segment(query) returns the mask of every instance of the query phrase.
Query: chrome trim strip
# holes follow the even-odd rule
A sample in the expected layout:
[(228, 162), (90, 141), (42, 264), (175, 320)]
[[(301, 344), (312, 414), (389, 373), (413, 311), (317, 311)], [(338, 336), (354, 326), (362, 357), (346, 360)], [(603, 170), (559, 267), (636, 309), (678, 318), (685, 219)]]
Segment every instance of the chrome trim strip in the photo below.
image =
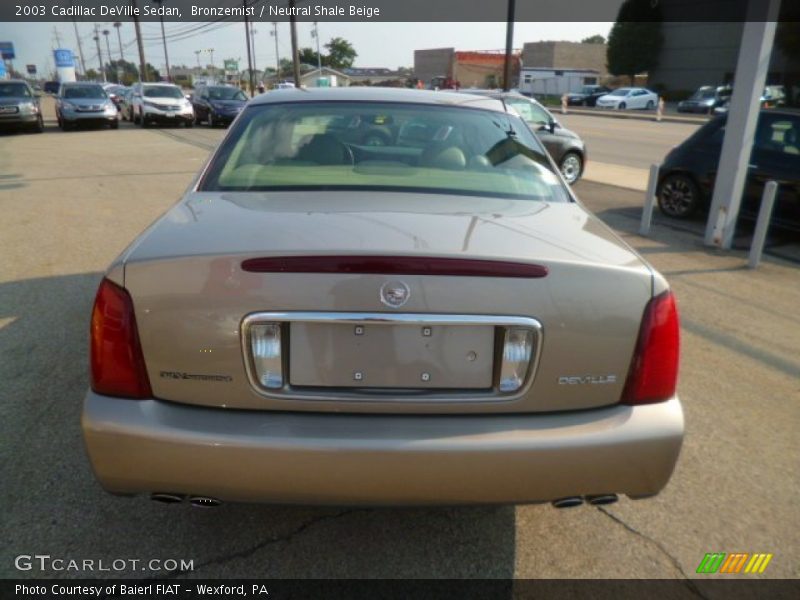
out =
[[(513, 401), (526, 394), (534, 381), (540, 360), (543, 341), (543, 327), (539, 321), (531, 317), (496, 315), (478, 315), (410, 313), (338, 312), (259, 312), (247, 315), (243, 318), (240, 328), (242, 355), (247, 376), (253, 390), (261, 396), (282, 400), (323, 400), (325, 396), (342, 396), (334, 400), (340, 402), (401, 402), (405, 403), (422, 402), (429, 404), (433, 402), (453, 403)], [(369, 395), (363, 392), (343, 394), (332, 389), (323, 393), (311, 392), (304, 388), (301, 392), (284, 381), (283, 389), (269, 390), (261, 386), (256, 375), (250, 348), (250, 329), (252, 325), (266, 322), (291, 323), (296, 322), (361, 324), (444, 325), (452, 326), (489, 325), (505, 328), (522, 327), (534, 331), (534, 355), (529, 365), (525, 381), (519, 390), (504, 395), (495, 386), (491, 392), (480, 394), (466, 392), (438, 391), (434, 390), (420, 395), (392, 397), (388, 388), (385, 396)], [(286, 368), (286, 340), (282, 344), (282, 357), (284, 361), (284, 374), (290, 372)]]

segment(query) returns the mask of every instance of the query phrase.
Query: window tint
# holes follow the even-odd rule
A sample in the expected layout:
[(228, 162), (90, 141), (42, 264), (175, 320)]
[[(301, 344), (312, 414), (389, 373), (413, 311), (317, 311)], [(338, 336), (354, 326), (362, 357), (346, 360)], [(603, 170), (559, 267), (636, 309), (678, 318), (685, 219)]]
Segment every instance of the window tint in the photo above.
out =
[(0, 97), (32, 97), (28, 86), (22, 83), (4, 83), (0, 82)]
[[(568, 196), (537, 139), (520, 119), (509, 114), (485, 110), (399, 103), (357, 102), (297, 102), (256, 106), (243, 113), (215, 156), (200, 189), (209, 191), (330, 190), (369, 190), (476, 195), (532, 200), (567, 201)], [(382, 140), (380, 144), (371, 143), (378, 138)]]
[(174, 86), (144, 86), (143, 95), (149, 98), (165, 98), (180, 99), (184, 98), (182, 91), (178, 88)]
[(103, 99), (107, 97), (105, 92), (100, 85), (81, 85), (79, 86), (65, 86), (63, 90), (63, 97), (67, 99)]

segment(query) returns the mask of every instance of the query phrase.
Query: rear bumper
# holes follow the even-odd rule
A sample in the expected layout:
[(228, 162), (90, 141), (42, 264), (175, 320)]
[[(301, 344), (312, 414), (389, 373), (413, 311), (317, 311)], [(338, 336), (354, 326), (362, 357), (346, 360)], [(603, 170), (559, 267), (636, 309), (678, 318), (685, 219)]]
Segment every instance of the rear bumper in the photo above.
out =
[(95, 474), (106, 491), (125, 494), (163, 492), (212, 496), (223, 500), (300, 504), (381, 505), (516, 503), (542, 502), (568, 496), (607, 493), (646, 496), (658, 493), (668, 482), (679, 454), (684, 428), (682, 409), (677, 398), (658, 404), (636, 407), (618, 406), (581, 412), (539, 415), (424, 416), (287, 413), (211, 409), (153, 400), (138, 401), (100, 396), (90, 391), (86, 396), (82, 420), (84, 439)]

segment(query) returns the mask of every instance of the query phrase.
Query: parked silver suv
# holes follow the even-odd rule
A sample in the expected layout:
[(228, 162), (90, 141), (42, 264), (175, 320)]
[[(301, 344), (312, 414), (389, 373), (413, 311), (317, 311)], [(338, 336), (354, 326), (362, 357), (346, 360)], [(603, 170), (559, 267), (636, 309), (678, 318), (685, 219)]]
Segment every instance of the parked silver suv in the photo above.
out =
[(15, 127), (24, 127), (40, 133), (44, 130), (44, 125), (38, 98), (28, 83), (22, 80), (10, 80), (8, 81), (0, 81), (0, 130)]
[(182, 123), (187, 127), (192, 127), (194, 123), (194, 111), (191, 103), (184, 95), (181, 89), (176, 85), (165, 83), (138, 83), (134, 85), (130, 100), (132, 121), (144, 127), (151, 123)]

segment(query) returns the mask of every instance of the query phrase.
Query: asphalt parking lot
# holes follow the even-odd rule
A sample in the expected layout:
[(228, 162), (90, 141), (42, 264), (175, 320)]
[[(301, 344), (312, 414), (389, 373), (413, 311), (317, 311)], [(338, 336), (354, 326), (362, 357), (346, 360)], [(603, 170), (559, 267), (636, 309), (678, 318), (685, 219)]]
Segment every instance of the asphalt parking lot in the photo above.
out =
[[(0, 391), (3, 413), (0, 429), (2, 500), (0, 577), (57, 577), (76, 573), (15, 569), (15, 556), (40, 553), (67, 559), (193, 559), (195, 570), (174, 577), (384, 577), (388, 578), (461, 577), (711, 578), (736, 576), (697, 576), (695, 570), (707, 552), (767, 552), (775, 555), (764, 574), (746, 577), (783, 578), (800, 576), (800, 435), (800, 290), (797, 263), (769, 256), (758, 271), (747, 270), (745, 253), (709, 251), (693, 231), (658, 220), (650, 239), (635, 235), (641, 193), (589, 177), (576, 187), (581, 199), (667, 276), (676, 291), (682, 315), (683, 349), (679, 391), (686, 412), (687, 431), (683, 451), (671, 483), (657, 498), (639, 501), (624, 499), (611, 506), (557, 510), (549, 506), (406, 509), (351, 509), (225, 505), (214, 510), (155, 504), (144, 498), (119, 498), (106, 495), (95, 482), (83, 449), (78, 416), (87, 384), (88, 322), (95, 290), (108, 263), (143, 229), (179, 198), (223, 132), (206, 128), (141, 130), (124, 122), (119, 130), (60, 132), (51, 122), (43, 135), (0, 135)], [(575, 116), (567, 123), (579, 132), (586, 119), (601, 140), (605, 119)], [(99, 575), (162, 576), (166, 573), (130, 568)], [(610, 145), (598, 162), (637, 170), (642, 166), (614, 160)], [(700, 596), (717, 597), (696, 578), (686, 586)], [(684, 130), (664, 129), (651, 134), (665, 139), (684, 135)], [(668, 128), (691, 125), (657, 124)]]

